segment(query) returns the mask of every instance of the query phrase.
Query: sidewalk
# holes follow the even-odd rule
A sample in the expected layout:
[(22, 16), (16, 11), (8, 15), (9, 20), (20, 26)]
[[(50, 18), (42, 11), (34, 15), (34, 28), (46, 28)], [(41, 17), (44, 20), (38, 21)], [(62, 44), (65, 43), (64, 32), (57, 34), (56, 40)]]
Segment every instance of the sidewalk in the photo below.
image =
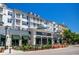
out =
[(9, 49), (5, 50), (2, 54), (1, 52), (0, 55), (8, 55), (20, 53), (24, 53), (22, 52), (24, 51), (16, 50), (11, 49), (11, 53), (9, 53)]

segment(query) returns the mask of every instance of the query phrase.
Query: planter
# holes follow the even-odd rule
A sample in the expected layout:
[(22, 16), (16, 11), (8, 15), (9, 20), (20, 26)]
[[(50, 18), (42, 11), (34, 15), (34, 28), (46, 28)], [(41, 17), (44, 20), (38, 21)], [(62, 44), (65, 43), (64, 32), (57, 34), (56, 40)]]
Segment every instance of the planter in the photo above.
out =
[(3, 53), (5, 49), (4, 48), (0, 48), (0, 54), (2, 51)]
[(62, 47), (60, 46), (62, 45), (58, 44), (58, 48)]
[(57, 48), (59, 47), (55, 44), (55, 46), (54, 44), (52, 48)]
[(0, 47), (0, 52), (1, 54), (2, 50)]

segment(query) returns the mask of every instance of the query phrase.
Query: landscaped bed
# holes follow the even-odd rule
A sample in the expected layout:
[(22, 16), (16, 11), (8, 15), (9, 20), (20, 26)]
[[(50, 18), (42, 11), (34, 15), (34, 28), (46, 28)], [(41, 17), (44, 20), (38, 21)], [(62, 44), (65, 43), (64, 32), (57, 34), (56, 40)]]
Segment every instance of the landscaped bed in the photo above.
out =
[(16, 46), (12, 48), (18, 50), (28, 51), (39, 50), (47, 49), (51, 48), (52, 45), (45, 45), (41, 46), (35, 45), (36, 46), (31, 45), (28, 45), (19, 47)]
[(63, 44), (54, 44), (52, 45), (41, 45), (43, 46), (39, 45), (41, 46), (35, 45), (36, 46), (30, 45), (26, 45), (18, 47), (16, 46), (12, 48), (16, 50), (29, 51), (33, 51), (38, 50), (51, 49), (60, 48), (64, 48), (68, 46), (69, 45)]

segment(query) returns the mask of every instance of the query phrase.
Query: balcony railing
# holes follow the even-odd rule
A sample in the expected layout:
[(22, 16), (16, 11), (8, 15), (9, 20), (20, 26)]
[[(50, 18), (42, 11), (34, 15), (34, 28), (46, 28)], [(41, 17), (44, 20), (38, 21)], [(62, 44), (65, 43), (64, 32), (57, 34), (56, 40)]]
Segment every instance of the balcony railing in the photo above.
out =
[(3, 11), (3, 8), (0, 8), (0, 13), (4, 12)]
[(0, 25), (4, 24), (3, 23), (2, 19), (0, 19)]

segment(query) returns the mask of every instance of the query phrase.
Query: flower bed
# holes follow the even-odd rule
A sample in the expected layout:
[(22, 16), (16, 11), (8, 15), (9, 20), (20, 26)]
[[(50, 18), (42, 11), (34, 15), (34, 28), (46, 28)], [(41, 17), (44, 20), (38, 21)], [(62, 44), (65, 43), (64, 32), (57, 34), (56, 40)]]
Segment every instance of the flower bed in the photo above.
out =
[(53, 48), (51, 49), (58, 48), (63, 48), (68, 46), (63, 44), (58, 44), (50, 45), (46, 44), (48, 45), (41, 45), (43, 46), (39, 45), (33, 45), (35, 46), (31, 45), (25, 45), (18, 47), (13, 47), (13, 49), (25, 51), (29, 51), (40, 50), (49, 49)]
[(51, 48), (63, 48), (69, 46), (65, 44), (55, 44), (51, 46), (53, 47)]

